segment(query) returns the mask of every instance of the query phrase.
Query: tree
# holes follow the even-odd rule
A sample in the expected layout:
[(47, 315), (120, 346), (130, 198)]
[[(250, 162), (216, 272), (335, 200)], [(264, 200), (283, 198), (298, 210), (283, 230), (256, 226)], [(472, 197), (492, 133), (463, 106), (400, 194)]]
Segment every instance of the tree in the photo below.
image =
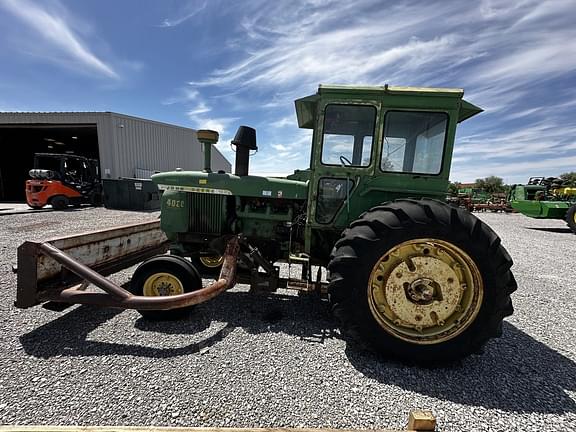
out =
[(481, 189), (489, 193), (498, 193), (505, 192), (507, 188), (504, 184), (502, 178), (495, 176), (490, 176), (483, 179), (476, 179), (475, 184), (475, 188)]
[(562, 180), (571, 184), (576, 185), (576, 172), (572, 171), (573, 172), (564, 173), (559, 176)]
[(456, 196), (457, 194), (458, 196), (459, 188), (461, 184), (460, 182), (450, 182), (448, 186), (448, 194)]

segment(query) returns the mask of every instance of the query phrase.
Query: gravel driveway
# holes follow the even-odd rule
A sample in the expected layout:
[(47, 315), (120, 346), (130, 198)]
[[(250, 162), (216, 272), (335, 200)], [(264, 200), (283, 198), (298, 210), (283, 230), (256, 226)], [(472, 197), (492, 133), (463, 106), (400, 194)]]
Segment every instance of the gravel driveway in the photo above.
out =
[[(17, 279), (9, 267), (16, 262), (16, 248), (23, 240), (47, 238), (156, 218), (158, 214), (92, 209), (0, 216), (0, 424), (216, 426), (270, 427), (403, 428), (409, 411), (415, 408), (433, 409), (442, 431), (576, 431), (576, 268), (574, 261), (576, 238), (562, 221), (538, 221), (516, 214), (479, 214), (499, 235), (515, 262), (513, 269), (520, 289), (512, 295), (516, 313), (505, 322), (503, 338), (489, 342), (483, 355), (473, 356), (449, 368), (422, 369), (380, 359), (347, 346), (338, 333), (323, 301), (291, 294), (250, 296), (244, 287), (236, 288), (205, 304), (198, 306), (190, 317), (179, 322), (151, 323), (142, 320), (137, 312), (74, 306), (59, 314), (39, 307), (21, 311), (13, 307)], [(116, 282), (126, 282), (130, 271), (115, 275)]]

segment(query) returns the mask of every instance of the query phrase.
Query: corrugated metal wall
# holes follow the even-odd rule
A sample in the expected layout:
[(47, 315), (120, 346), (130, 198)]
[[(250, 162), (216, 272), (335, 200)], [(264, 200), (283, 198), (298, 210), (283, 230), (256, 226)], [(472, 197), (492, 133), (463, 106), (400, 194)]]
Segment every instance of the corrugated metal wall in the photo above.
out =
[[(114, 113), (104, 112), (22, 113), (2, 112), (0, 116), (0, 124), (56, 124), (60, 125), (73, 124), (95, 124), (97, 128), (102, 178), (133, 177), (147, 171), (163, 171), (172, 170), (178, 167), (187, 170), (199, 170), (203, 168), (203, 153), (195, 131), (191, 129)], [(212, 171), (223, 170), (230, 173), (231, 165), (215, 147), (212, 153)]]

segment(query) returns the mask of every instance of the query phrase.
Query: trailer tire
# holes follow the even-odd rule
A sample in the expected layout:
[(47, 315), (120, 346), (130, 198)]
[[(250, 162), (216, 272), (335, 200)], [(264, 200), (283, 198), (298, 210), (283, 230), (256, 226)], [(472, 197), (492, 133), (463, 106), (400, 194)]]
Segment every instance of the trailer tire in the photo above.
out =
[(572, 231), (572, 232), (576, 234), (576, 204), (571, 207), (568, 210), (566, 214), (566, 221), (569, 227)]
[(481, 350), (483, 345), (491, 338), (501, 336), (503, 318), (513, 313), (510, 295), (518, 287), (511, 272), (512, 260), (500, 243), (499, 237), (485, 224), (469, 212), (434, 200), (418, 200), (399, 200), (381, 205), (366, 212), (350, 225), (335, 244), (328, 267), (330, 273), (329, 296), (334, 316), (338, 319), (344, 335), (358, 343), (360, 347), (412, 363), (427, 365), (450, 362)]
[(52, 205), (53, 210), (63, 210), (67, 208), (69, 204), (69, 200), (66, 196), (62, 195), (55, 195), (57, 196), (52, 197), (50, 201), (51, 206)]
[[(130, 285), (130, 292), (135, 295), (144, 296), (173, 295), (191, 292), (202, 288), (202, 280), (198, 272), (191, 263), (182, 257), (170, 255), (160, 255), (151, 258), (141, 263), (134, 273)], [(139, 310), (139, 313), (145, 318), (151, 320), (172, 320), (181, 318), (185, 316), (192, 310), (194, 306), (168, 310)]]

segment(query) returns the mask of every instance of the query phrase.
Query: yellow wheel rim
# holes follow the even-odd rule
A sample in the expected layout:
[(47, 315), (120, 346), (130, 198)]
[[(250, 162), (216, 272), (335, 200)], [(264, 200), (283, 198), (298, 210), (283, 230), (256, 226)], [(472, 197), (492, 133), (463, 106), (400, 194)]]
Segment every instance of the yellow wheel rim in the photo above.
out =
[(370, 311), (380, 326), (387, 332), (400, 339), (416, 344), (437, 344), (453, 338), (464, 331), (475, 319), (481, 307), (484, 290), (481, 275), (476, 265), (466, 252), (448, 242), (436, 239), (423, 238), (404, 242), (394, 247), (384, 254), (375, 264), (369, 278), (368, 295)]
[(177, 277), (169, 273), (155, 273), (147, 278), (144, 283), (143, 292), (144, 296), (165, 296), (183, 294), (184, 290), (182, 283)]
[(219, 256), (215, 255), (217, 256), (204, 256), (200, 257), (200, 260), (202, 264), (206, 267), (211, 268), (216, 268), (222, 265), (224, 258), (223, 256)]

